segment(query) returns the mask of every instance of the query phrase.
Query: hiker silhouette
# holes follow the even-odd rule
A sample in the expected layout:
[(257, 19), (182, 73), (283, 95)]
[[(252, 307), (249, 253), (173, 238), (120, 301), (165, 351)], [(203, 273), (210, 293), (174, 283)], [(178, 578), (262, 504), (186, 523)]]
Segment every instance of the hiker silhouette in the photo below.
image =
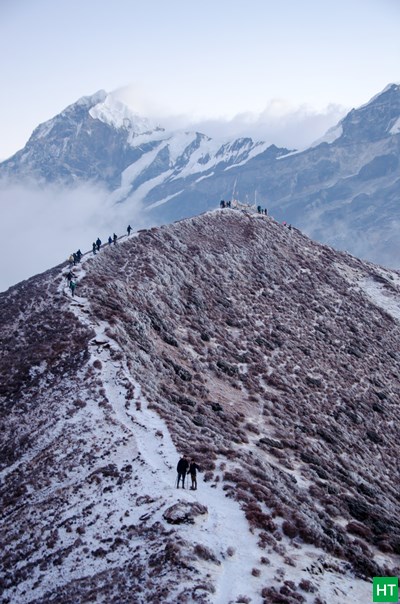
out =
[(185, 477), (188, 470), (189, 464), (187, 460), (186, 456), (182, 456), (179, 461), (177, 465), (177, 470), (178, 474), (177, 481), (177, 488), (179, 488), (179, 484), (181, 480), (182, 482), (182, 487), (184, 490), (185, 486)]
[(191, 459), (191, 461), (189, 467), (189, 471), (191, 478), (191, 485), (190, 489), (193, 490), (197, 490), (197, 471), (200, 471), (200, 469), (197, 464), (196, 464), (194, 459)]

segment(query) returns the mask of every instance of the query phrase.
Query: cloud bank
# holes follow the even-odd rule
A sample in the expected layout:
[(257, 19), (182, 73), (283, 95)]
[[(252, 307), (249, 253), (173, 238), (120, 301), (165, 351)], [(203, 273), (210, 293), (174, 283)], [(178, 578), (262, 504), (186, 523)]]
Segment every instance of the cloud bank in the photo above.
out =
[(2, 219), (0, 225), (0, 291), (62, 262), (68, 258), (70, 254), (80, 248), (83, 253), (90, 250), (93, 242), (99, 237), (104, 243), (114, 232), (119, 236), (125, 233), (129, 221), (134, 230), (148, 226), (141, 215), (140, 206), (127, 208), (124, 204), (113, 205), (110, 201), (108, 191), (92, 185), (82, 185), (71, 189), (53, 185), (44, 187), (36, 185), (10, 185), (3, 181), (0, 185), (0, 207)]
[(348, 112), (349, 108), (333, 103), (319, 110), (307, 104), (294, 104), (284, 99), (277, 98), (269, 100), (263, 110), (259, 112), (249, 111), (242, 112), (232, 116), (216, 116), (212, 117), (200, 116), (193, 113), (176, 113), (171, 107), (148, 98), (144, 92), (137, 86), (130, 86), (115, 90), (112, 94), (125, 103), (134, 111), (142, 116), (150, 118), (161, 126), (169, 130), (182, 129), (199, 131), (213, 138), (230, 140), (234, 138), (248, 137), (291, 149), (304, 149), (325, 134), (327, 130), (338, 123)]

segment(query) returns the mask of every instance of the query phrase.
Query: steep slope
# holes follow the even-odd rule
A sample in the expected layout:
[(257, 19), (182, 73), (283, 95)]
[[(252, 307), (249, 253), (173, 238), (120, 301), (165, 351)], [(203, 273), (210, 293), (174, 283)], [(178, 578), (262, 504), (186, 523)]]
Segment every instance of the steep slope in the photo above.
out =
[[(140, 234), (87, 258), (78, 269), (78, 296), (73, 300), (65, 287), (65, 272), (60, 267), (0, 294), (2, 351), (1, 432), (2, 561), (4, 602), (91, 602), (261, 602), (343, 602), (350, 592), (354, 603), (371, 599), (370, 577), (398, 575), (400, 548), (399, 500), (396, 486), (399, 397), (400, 275), (313, 243), (294, 228), (290, 230), (265, 217), (225, 209)], [(194, 455), (202, 470), (197, 492), (177, 490), (174, 485), (177, 452)]]

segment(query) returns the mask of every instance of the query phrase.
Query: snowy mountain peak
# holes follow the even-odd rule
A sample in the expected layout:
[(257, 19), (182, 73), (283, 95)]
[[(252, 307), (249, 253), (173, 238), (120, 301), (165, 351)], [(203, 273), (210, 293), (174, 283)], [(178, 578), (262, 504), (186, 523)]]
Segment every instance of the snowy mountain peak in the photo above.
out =
[(104, 101), (108, 95), (105, 90), (102, 89), (91, 95), (82, 97), (77, 101), (70, 106), (76, 105), (88, 107), (92, 107), (95, 105)]
[(161, 128), (149, 120), (132, 111), (130, 108), (110, 93), (100, 97), (97, 103), (88, 112), (93, 119), (97, 119), (117, 129), (124, 129), (133, 134), (146, 134)]

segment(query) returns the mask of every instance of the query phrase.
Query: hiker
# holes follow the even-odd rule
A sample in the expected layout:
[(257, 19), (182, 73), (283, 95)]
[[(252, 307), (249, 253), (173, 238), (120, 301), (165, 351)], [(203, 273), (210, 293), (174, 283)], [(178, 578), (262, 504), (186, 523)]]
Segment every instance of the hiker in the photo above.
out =
[(75, 287), (76, 289), (76, 283), (75, 281), (71, 279), (70, 283), (69, 284), (70, 290), (71, 288), (72, 295), (74, 298)]
[(114, 245), (116, 245), (117, 241), (118, 238), (116, 234), (114, 232), (113, 237)]
[(112, 241), (111, 235), (110, 237), (109, 235), (108, 241), (109, 247), (111, 245)]
[(179, 483), (181, 479), (182, 481), (182, 486), (183, 490), (185, 488), (184, 484), (185, 478), (185, 476), (188, 470), (189, 464), (186, 458), (187, 457), (183, 455), (179, 461), (177, 465), (177, 470), (178, 474), (177, 481), (177, 488), (179, 488)]
[(220, 204), (221, 209), (224, 208), (225, 208), (225, 202), (226, 201), (222, 200), (221, 199)]
[(78, 260), (76, 253), (74, 253), (72, 254), (73, 258), (73, 265), (75, 266), (77, 264)]
[(69, 262), (69, 266), (72, 267), (74, 263), (74, 260), (73, 255), (72, 253), (69, 257), (68, 262)]
[(82, 253), (80, 249), (78, 249), (76, 253), (76, 254), (78, 261), (79, 262), (80, 262), (82, 255)]
[(127, 230), (128, 236), (129, 236), (132, 229), (133, 228), (129, 225), (128, 224)]
[(231, 200), (228, 200), (226, 203), (226, 207), (229, 208), (231, 208)]
[(261, 213), (262, 208), (261, 207), (259, 204), (257, 207), (257, 212), (260, 213)]
[(97, 243), (93, 242), (92, 247), (93, 255), (96, 255), (96, 244)]
[(71, 273), (71, 269), (66, 275), (66, 277), (68, 284), (70, 283), (74, 276), (72, 272)]
[(191, 478), (191, 485), (190, 489), (193, 490), (197, 490), (197, 471), (201, 471), (197, 465), (194, 460), (192, 458), (189, 467), (189, 471)]
[(97, 238), (96, 243), (97, 250), (100, 251), (101, 243), (102, 243), (100, 239), (101, 238)]

